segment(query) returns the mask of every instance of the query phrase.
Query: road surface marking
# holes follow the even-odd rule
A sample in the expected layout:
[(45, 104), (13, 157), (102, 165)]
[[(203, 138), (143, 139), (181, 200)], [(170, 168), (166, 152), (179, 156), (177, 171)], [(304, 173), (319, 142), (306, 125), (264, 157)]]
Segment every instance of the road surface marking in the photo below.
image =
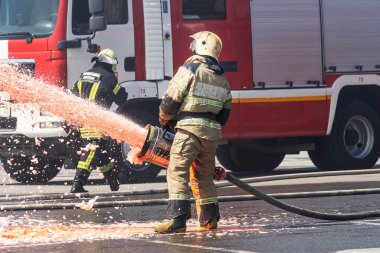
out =
[(372, 221), (365, 222), (367, 221), (352, 221), (352, 223), (362, 225), (369, 225), (380, 226), (380, 220), (377, 220), (377, 222), (375, 221), (370, 222)]
[(375, 253), (373, 252), (377, 253), (380, 252), (380, 248), (368, 248), (364, 249), (350, 249), (338, 251), (334, 252), (336, 253)]

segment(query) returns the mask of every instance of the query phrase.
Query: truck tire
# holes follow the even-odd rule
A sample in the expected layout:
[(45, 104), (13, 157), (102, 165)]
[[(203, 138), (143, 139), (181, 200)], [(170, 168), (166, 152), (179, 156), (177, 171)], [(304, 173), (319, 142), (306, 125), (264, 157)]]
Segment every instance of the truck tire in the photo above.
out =
[(220, 163), (228, 169), (237, 172), (251, 172), (256, 175), (260, 175), (271, 171), (278, 167), (284, 159), (285, 154), (278, 153), (272, 154), (267, 153), (263, 153), (247, 148), (249, 147), (237, 145), (233, 143), (228, 144), (217, 148), (217, 157)]
[(13, 179), (21, 183), (34, 184), (43, 183), (47, 182), (55, 177), (59, 173), (61, 168), (63, 165), (63, 159), (56, 158), (36, 157), (38, 158), (30, 157), (16, 156), (12, 158), (6, 158), (2, 159), (4, 169), (9, 176)]
[(312, 152), (310, 157), (317, 167), (324, 170), (357, 169), (365, 169), (372, 168), (378, 160), (380, 153), (380, 120), (379, 116), (368, 104), (361, 102), (353, 102), (337, 112), (337, 116), (330, 135), (324, 138), (317, 145), (317, 150)]
[(233, 160), (229, 153), (228, 146), (226, 145), (218, 145), (216, 152), (216, 156), (220, 164), (225, 168), (232, 171), (236, 171), (236, 169), (238, 166)]
[[(160, 172), (162, 168), (154, 164), (149, 163), (145, 163), (141, 165), (133, 164), (123, 158), (121, 150), (121, 145), (129, 145), (125, 143), (120, 144), (115, 144), (115, 150), (114, 154), (115, 160), (115, 169), (118, 174), (118, 178), (121, 183), (132, 183), (151, 182), (155, 180)], [(144, 127), (148, 124), (157, 125), (158, 121), (153, 112), (146, 110), (140, 109), (135, 106), (132, 108), (127, 108), (117, 113), (122, 114), (142, 127)], [(143, 108), (145, 106), (140, 106)]]
[(339, 170), (340, 166), (334, 161), (330, 158), (329, 154), (326, 154), (325, 150), (321, 144), (317, 144), (316, 146), (316, 150), (310, 151), (308, 151), (309, 158), (318, 169), (327, 171), (334, 170)]

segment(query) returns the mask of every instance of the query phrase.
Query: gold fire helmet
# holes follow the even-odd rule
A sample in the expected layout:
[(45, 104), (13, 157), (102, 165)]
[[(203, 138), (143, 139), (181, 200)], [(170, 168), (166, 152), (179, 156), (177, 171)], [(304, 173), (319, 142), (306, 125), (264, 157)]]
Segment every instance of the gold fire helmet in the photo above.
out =
[(194, 52), (199, 55), (205, 55), (210, 56), (218, 60), (220, 53), (222, 49), (222, 42), (220, 38), (215, 34), (211, 32), (207, 31), (201, 31), (190, 36), (193, 40), (190, 45), (190, 49)]

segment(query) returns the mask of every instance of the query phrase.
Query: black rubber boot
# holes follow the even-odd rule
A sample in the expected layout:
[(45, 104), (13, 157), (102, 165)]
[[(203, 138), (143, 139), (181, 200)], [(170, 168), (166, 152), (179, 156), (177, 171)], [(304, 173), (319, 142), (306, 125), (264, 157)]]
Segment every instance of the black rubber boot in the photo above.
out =
[(82, 182), (78, 181), (74, 181), (74, 182), (70, 191), (72, 193), (82, 193), (89, 192), (83, 188), (83, 186)]
[(212, 220), (208, 222), (204, 225), (200, 225), (201, 229), (206, 230), (208, 230), (217, 229), (218, 225), (218, 220), (217, 218), (213, 218)]
[(118, 191), (119, 189), (119, 183), (117, 179), (116, 173), (112, 170), (108, 171), (103, 173), (103, 174), (107, 184), (109, 184), (111, 191)]
[(76, 173), (72, 187), (70, 191), (72, 193), (80, 193), (89, 192), (82, 187), (86, 184), (86, 183), (90, 174), (90, 172), (86, 170), (78, 169), (77, 169)]
[(155, 232), (163, 234), (174, 233), (181, 233), (186, 231), (186, 219), (187, 215), (182, 215), (180, 216), (175, 218), (171, 220), (164, 224), (156, 226), (154, 230), (155, 230)]

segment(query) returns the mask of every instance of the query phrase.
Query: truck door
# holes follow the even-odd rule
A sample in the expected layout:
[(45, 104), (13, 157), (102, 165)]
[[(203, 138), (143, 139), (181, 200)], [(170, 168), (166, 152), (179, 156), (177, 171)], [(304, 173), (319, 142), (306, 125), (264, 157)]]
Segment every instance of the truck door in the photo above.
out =
[[(222, 53), (219, 60), (224, 69), (232, 90), (237, 90), (252, 87), (252, 62), (251, 33), (249, 9), (249, 1), (223, 0), (171, 0), (172, 11), (173, 49), (173, 62), (175, 72), (192, 53), (189, 51), (190, 35), (203, 30), (214, 32), (221, 38), (223, 45)], [(238, 106), (236, 96), (235, 97), (232, 112), (228, 124), (223, 128), (224, 138), (236, 138), (238, 131)]]
[[(95, 39), (91, 42), (98, 44), (101, 48), (99, 49), (109, 48), (113, 49), (117, 55), (119, 63), (117, 67), (117, 72), (120, 82), (135, 79), (135, 70), (132, 68), (125, 69), (125, 63), (133, 62), (135, 55), (133, 19), (132, 8), (132, 0), (107, 0), (105, 15), (107, 20), (107, 28), (105, 31), (97, 32)], [(70, 0), (68, 6), (67, 31), (67, 40), (72, 41), (76, 39), (91, 36), (89, 29), (89, 21), (90, 15), (88, 7), (88, 0)], [(91, 59), (95, 55), (87, 52), (87, 41), (83, 40), (80, 47), (68, 48), (67, 51), (68, 87), (71, 88), (74, 83), (82, 72), (87, 70), (92, 66)]]

